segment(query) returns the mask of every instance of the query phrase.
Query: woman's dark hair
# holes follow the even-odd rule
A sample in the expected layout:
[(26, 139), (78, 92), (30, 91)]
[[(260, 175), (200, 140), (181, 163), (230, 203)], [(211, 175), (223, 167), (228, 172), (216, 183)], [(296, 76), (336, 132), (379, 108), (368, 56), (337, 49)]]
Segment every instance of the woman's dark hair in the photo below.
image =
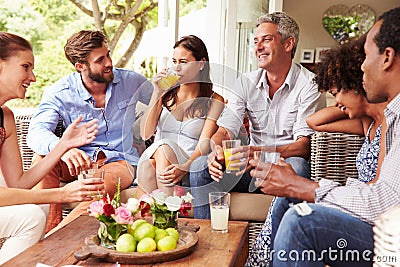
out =
[(338, 92), (342, 89), (346, 91), (351, 90), (356, 90), (361, 91), (363, 95), (366, 95), (362, 83), (363, 73), (361, 69), (361, 66), (365, 58), (364, 45), (366, 37), (364, 35), (357, 39), (342, 45), (322, 52), (321, 58), (321, 62), (316, 65), (316, 75), (314, 79), (320, 91), (328, 91), (335, 87), (336, 87)]
[[(188, 108), (185, 112), (185, 116), (191, 118), (199, 116), (199, 117), (204, 116), (207, 114), (210, 101), (209, 101), (213, 93), (213, 85), (210, 78), (210, 73), (209, 58), (206, 46), (202, 40), (196, 36), (192, 35), (188, 35), (181, 38), (177, 41), (173, 47), (174, 49), (180, 46), (185, 48), (190, 51), (197, 61), (204, 59), (204, 68), (200, 71), (199, 80), (200, 86), (200, 90), (198, 96)], [(162, 101), (163, 105), (169, 109), (176, 103), (177, 99), (177, 94), (179, 87), (179, 85), (169, 91), (163, 96)]]
[(27, 50), (32, 51), (32, 47), (30, 43), (25, 39), (17, 35), (10, 33), (4, 32), (0, 32), (0, 59), (5, 60), (6, 60), (15, 54), (20, 51), (25, 51)]

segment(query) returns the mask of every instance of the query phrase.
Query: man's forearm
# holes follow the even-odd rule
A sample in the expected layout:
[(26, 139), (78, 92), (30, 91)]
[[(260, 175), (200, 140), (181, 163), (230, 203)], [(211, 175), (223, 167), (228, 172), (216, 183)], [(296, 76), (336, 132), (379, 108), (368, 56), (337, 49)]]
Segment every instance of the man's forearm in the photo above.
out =
[(281, 152), (281, 157), (285, 158), (294, 157), (301, 157), (307, 160), (310, 158), (311, 154), (311, 141), (309, 137), (301, 137), (294, 142), (294, 143), (282, 146), (276, 148), (277, 152)]
[(318, 183), (305, 178), (300, 176), (296, 179), (292, 180), (290, 186), (289, 184), (288, 189), (290, 197), (304, 200), (311, 203), (315, 202), (315, 190), (319, 187)]
[(211, 138), (211, 148), (213, 149), (215, 145), (219, 145), (222, 146), (222, 141), (225, 140), (233, 139), (233, 135), (230, 131), (225, 128), (220, 126), (217, 131)]

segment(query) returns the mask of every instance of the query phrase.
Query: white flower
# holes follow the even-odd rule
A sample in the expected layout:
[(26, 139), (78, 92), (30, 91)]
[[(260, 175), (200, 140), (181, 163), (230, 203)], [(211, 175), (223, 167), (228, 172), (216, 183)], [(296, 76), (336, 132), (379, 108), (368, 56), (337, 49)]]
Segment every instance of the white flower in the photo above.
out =
[(161, 189), (157, 189), (152, 192), (153, 199), (154, 198), (156, 200), (157, 204), (161, 204), (160, 205), (164, 204), (164, 203), (166, 199), (166, 195)]
[(127, 202), (127, 207), (126, 205), (127, 209), (128, 209), (133, 213), (134, 213), (138, 210), (140, 203), (140, 201), (138, 199), (134, 198), (129, 198)]
[(169, 211), (178, 211), (180, 208), (182, 201), (183, 200), (179, 197), (175, 196), (170, 196), (165, 199), (165, 204), (166, 204)]
[(194, 198), (188, 191), (187, 194), (184, 196), (182, 196), (183, 201), (187, 202), (191, 202)]

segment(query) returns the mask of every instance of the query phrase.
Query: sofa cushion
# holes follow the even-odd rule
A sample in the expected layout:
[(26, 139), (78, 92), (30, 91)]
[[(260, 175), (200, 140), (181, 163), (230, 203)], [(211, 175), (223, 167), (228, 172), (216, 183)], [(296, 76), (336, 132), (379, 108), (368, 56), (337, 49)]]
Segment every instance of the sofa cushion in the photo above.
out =
[(266, 218), (273, 196), (262, 194), (249, 193), (245, 193), (231, 192), (230, 220), (251, 221), (264, 222)]

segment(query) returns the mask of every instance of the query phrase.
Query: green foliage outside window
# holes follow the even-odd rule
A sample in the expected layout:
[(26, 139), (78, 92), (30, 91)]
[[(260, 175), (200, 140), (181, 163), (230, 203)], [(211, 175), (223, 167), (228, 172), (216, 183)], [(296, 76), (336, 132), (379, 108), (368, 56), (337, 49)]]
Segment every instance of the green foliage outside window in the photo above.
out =
[[(39, 104), (44, 89), (49, 86), (62, 77), (74, 71), (73, 67), (66, 59), (64, 53), (63, 48), (67, 39), (74, 33), (82, 29), (95, 29), (93, 18), (87, 15), (71, 2), (74, 0), (11, 0), (0, 0), (0, 31), (8, 31), (22, 36), (32, 43), (35, 57), (35, 67), (34, 72), (38, 80), (29, 87), (25, 99), (21, 100), (19, 99), (10, 101), (6, 104), (11, 107), (35, 107)], [(206, 0), (180, 0), (180, 16), (185, 15), (192, 11), (206, 6)], [(157, 26), (157, 18), (158, 10), (156, 8), (147, 13), (145, 18), (148, 22), (147, 29), (153, 28)], [(150, 78), (152, 77), (155, 63), (148, 59), (143, 65), (143, 74)], [(116, 21), (108, 20), (105, 26), (106, 33), (111, 38), (115, 32), (118, 25)], [(122, 39), (131, 38), (135, 33), (133, 27), (129, 27)], [(115, 65), (118, 60), (114, 59), (123, 53), (119, 50), (122, 46), (118, 42), (113, 59)], [(91, 7), (91, 1), (87, 0), (74, 1), (84, 4), (88, 7)], [(119, 4), (124, 5), (126, 1), (116, 0)], [(99, 0), (99, 4), (104, 5), (107, 1)], [(150, 3), (150, 0), (144, 0), (143, 3)]]

